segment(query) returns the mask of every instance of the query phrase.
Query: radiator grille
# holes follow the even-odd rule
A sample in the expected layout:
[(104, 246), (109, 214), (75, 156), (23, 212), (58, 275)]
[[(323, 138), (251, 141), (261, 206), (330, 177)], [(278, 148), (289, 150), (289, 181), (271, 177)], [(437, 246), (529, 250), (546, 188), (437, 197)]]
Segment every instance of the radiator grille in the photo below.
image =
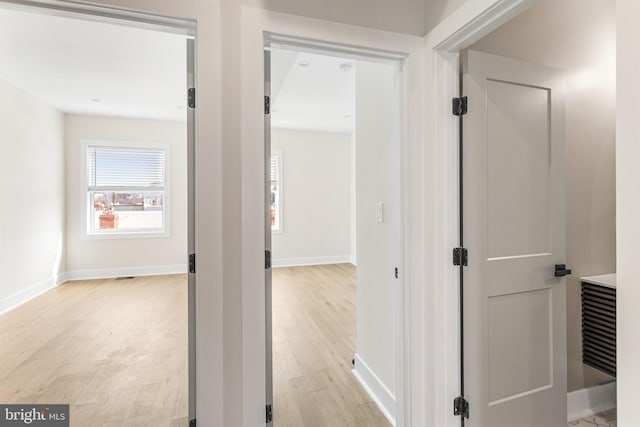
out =
[(616, 377), (616, 289), (582, 282), (582, 327), (583, 349), (583, 362), (612, 376)]

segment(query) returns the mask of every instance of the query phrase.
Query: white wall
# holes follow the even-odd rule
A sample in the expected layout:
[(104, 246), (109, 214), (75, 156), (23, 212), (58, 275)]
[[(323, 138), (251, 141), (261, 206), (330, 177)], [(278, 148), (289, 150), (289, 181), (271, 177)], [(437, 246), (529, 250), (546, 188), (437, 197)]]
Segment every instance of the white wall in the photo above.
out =
[(0, 313), (57, 284), (59, 275), (65, 271), (64, 234), (65, 195), (64, 180), (64, 119), (61, 113), (38, 99), (5, 82), (0, 81), (0, 201), (0, 275)]
[(425, 1), (425, 31), (423, 35), (427, 33), (443, 20), (468, 0), (439, 0), (437, 1)]
[(637, 398), (640, 381), (640, 366), (637, 361), (640, 350), (640, 341), (638, 337), (638, 325), (640, 325), (640, 264), (637, 259), (638, 245), (640, 238), (640, 179), (640, 145), (637, 140), (640, 133), (640, 107), (634, 100), (640, 96), (640, 84), (637, 71), (640, 66), (640, 58), (638, 48), (640, 41), (640, 28), (637, 24), (637, 18), (640, 14), (640, 3), (634, 0), (617, 0), (617, 121), (616, 125), (617, 137), (616, 147), (617, 237), (617, 387), (618, 426), (632, 426), (637, 424)]
[[(567, 247), (566, 262), (574, 272), (567, 279), (568, 390), (572, 391), (612, 380), (609, 376), (582, 363), (580, 277), (611, 273), (615, 271), (616, 247), (615, 226), (615, 122), (616, 118), (615, 49), (616, 13), (614, 0), (541, 0), (528, 10), (474, 44), (471, 49), (540, 63), (565, 70), (566, 88), (567, 222)], [(541, 24), (546, 29), (540, 33)]]
[[(176, 272), (186, 272), (187, 244), (187, 220), (186, 122), (177, 122), (76, 115), (65, 115), (66, 171), (66, 191), (67, 221), (66, 232), (67, 254), (67, 270), (69, 278), (83, 278)], [(83, 239), (83, 216), (85, 212), (85, 197), (82, 193), (82, 163), (84, 154), (81, 145), (83, 140), (123, 142), (148, 142), (169, 144), (169, 184), (170, 236), (160, 238), (133, 238)]]
[[(394, 132), (394, 123), (396, 108), (394, 67), (390, 64), (358, 62), (356, 68), (356, 161), (357, 249), (357, 351), (358, 359), (364, 361), (393, 396), (396, 391), (396, 308), (395, 303), (397, 283), (394, 277), (394, 269), (398, 264), (398, 231), (397, 224), (400, 207), (398, 201), (398, 149), (399, 141)], [(382, 224), (376, 221), (376, 203), (384, 203)], [(360, 368), (356, 361), (356, 372)]]
[(243, 0), (242, 3), (247, 6), (256, 7), (274, 11), (354, 25), (420, 36), (424, 35), (443, 19), (463, 4), (466, 0), (397, 0), (393, 2), (381, 0), (359, 0), (346, 2), (339, 0), (327, 0), (320, 2), (316, 0)]
[[(337, 0), (327, 0), (323, 1), (311, 0), (243, 0), (242, 3), (247, 6), (256, 7), (274, 11), (347, 24), (417, 35), (424, 35), (425, 0), (399, 0), (395, 2), (389, 2), (385, 0), (353, 0), (348, 2)], [(439, 0), (435, 3), (444, 3), (444, 0)], [(397, 3), (399, 1), (403, 4), (399, 7)]]
[(350, 151), (351, 135), (342, 133), (273, 129), (271, 135), (272, 148), (282, 149), (282, 172), (283, 232), (272, 234), (272, 249), (274, 266), (349, 262), (351, 226), (350, 221), (350, 191), (351, 155)]

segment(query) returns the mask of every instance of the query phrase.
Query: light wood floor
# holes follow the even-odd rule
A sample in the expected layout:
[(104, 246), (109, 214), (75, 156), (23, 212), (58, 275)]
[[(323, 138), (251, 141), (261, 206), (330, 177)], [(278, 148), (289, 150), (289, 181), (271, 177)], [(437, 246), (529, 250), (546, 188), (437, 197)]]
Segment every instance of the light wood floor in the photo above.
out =
[(0, 403), (69, 403), (71, 427), (154, 426), (187, 427), (188, 409), (187, 285), (186, 274), (132, 279), (68, 282), (0, 317)]
[(274, 268), (273, 273), (273, 335), (274, 367), (274, 427), (316, 427), (365, 426), (386, 427), (390, 425), (369, 396), (359, 384), (351, 372), (353, 358), (356, 351), (356, 305), (355, 268), (349, 264), (286, 268)]

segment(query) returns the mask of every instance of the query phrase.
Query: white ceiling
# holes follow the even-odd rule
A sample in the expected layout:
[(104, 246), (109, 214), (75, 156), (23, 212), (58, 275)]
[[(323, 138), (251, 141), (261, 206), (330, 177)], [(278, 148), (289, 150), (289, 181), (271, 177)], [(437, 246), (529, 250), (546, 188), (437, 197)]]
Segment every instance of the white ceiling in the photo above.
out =
[(62, 111), (68, 113), (173, 120), (186, 120), (186, 38), (181, 36), (116, 25), (0, 8), (0, 78), (20, 88)]
[[(355, 128), (355, 83), (356, 61), (335, 57), (271, 48), (271, 90), (272, 104), (271, 127), (278, 128), (339, 132), (353, 132)], [(349, 64), (352, 68), (346, 72), (340, 69), (342, 64)], [(307, 63), (307, 67), (301, 67), (299, 63)]]

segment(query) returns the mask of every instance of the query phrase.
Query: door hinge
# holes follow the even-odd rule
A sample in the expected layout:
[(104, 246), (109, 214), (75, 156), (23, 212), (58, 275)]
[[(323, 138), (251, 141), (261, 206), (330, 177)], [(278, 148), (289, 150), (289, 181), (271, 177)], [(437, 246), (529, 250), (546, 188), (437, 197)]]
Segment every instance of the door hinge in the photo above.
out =
[(265, 95), (264, 98), (264, 114), (270, 114), (270, 97)]
[(398, 279), (399, 277), (399, 271), (398, 267), (395, 267), (394, 271), (395, 275), (395, 278)]
[(468, 110), (468, 98), (465, 96), (457, 98), (453, 98), (453, 115), (457, 116), (461, 116), (466, 114)]
[(273, 420), (273, 413), (272, 406), (273, 405), (270, 404), (266, 405), (266, 423), (271, 423)]
[(193, 252), (192, 254), (189, 254), (189, 273), (194, 274), (196, 273), (196, 256)]
[(196, 427), (196, 419), (191, 419), (189, 425), (189, 427)]
[(272, 264), (271, 257), (271, 251), (267, 250), (265, 250), (265, 269), (267, 269), (271, 268), (271, 262)]
[(456, 266), (467, 266), (468, 264), (468, 252), (466, 248), (460, 247), (458, 247), (453, 249), (453, 265)]
[(454, 401), (454, 415), (457, 416), (461, 416), (468, 419), (469, 417), (469, 404), (467, 400), (463, 397), (457, 397)]
[(189, 88), (188, 91), (188, 104), (189, 108), (196, 108), (196, 89), (194, 88)]

